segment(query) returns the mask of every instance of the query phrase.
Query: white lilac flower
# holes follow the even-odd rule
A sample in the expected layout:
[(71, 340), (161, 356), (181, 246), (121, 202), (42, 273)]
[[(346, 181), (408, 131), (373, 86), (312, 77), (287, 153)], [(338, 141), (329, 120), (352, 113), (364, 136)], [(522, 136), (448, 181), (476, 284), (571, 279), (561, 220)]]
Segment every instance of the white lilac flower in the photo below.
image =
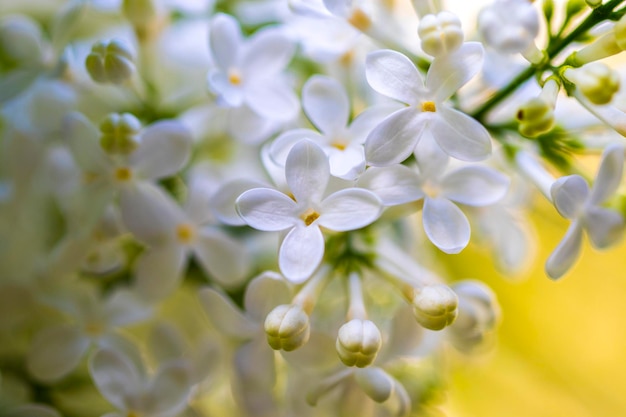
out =
[(535, 7), (530, 0), (495, 0), (492, 4), (482, 9), (478, 17), (478, 27), (483, 38), (488, 45), (501, 52), (508, 53), (522, 53), (532, 46), (539, 31), (539, 16)]
[(209, 320), (219, 332), (232, 342), (237, 343), (233, 353), (232, 362), (234, 377), (231, 384), (236, 399), (250, 415), (261, 416), (275, 415), (277, 405), (273, 397), (276, 381), (275, 359), (274, 352), (267, 344), (264, 328), (264, 321), (273, 308), (291, 302), (291, 291), (286, 280), (277, 273), (265, 272), (253, 279), (249, 284), (244, 295), (244, 307), (243, 311), (236, 307), (230, 299), (222, 293), (212, 288), (202, 288), (199, 293), (200, 300)]
[(372, 192), (357, 188), (343, 189), (326, 196), (324, 195), (330, 178), (330, 166), (326, 155), (316, 144), (309, 140), (304, 140), (294, 145), (287, 158), (285, 171), (288, 184), (293, 198), (279, 191), (268, 188), (258, 188), (246, 191), (236, 201), (238, 212), (249, 226), (262, 231), (284, 231), (286, 234), (281, 244), (278, 258), (280, 268), (285, 277), (295, 282), (301, 282), (309, 278), (321, 262), (325, 249), (325, 242), (321, 227), (340, 232), (358, 229), (369, 225), (379, 217), (382, 207), (380, 199)]
[(379, 50), (369, 54), (366, 63), (366, 73), (369, 84), (378, 92), (408, 105), (390, 115), (369, 134), (365, 143), (365, 151), (367, 163), (374, 166), (387, 166), (402, 162), (412, 154), (421, 138), (427, 135), (432, 136), (441, 148), (449, 155), (458, 159), (470, 161), (482, 160), (491, 154), (491, 139), (487, 130), (477, 121), (445, 103), (457, 90), (471, 79), (482, 67), (483, 49), (479, 43), (469, 42), (463, 45), (455, 52), (438, 57), (433, 60), (424, 81), (417, 68), (409, 58), (398, 52), (390, 50)]
[(550, 189), (553, 202), (560, 215), (572, 221), (565, 236), (547, 260), (545, 268), (548, 275), (554, 279), (558, 279), (569, 270), (580, 255), (583, 237), (583, 231), (586, 231), (593, 247), (600, 249), (606, 248), (615, 243), (622, 237), (624, 230), (624, 217), (615, 211), (601, 206), (619, 187), (622, 177), (624, 161), (624, 148), (620, 145), (611, 145), (605, 149), (595, 181), (591, 188), (583, 177), (576, 175), (571, 175), (560, 178), (554, 182)]
[(423, 199), (422, 221), (426, 235), (432, 243), (444, 252), (452, 254), (460, 252), (468, 243), (470, 238), (470, 223), (458, 204), (476, 207), (488, 206), (495, 203), (505, 195), (510, 181), (499, 171), (485, 166), (469, 165), (447, 171), (449, 159), (429, 137), (417, 146), (416, 152), (418, 173), (405, 166), (394, 166), (369, 169), (359, 180), (358, 185), (375, 191), (386, 205), (395, 205)]
[(97, 351), (91, 358), (89, 364), (89, 370), (96, 387), (109, 403), (119, 411), (105, 415), (109, 417), (140, 416), (163, 417), (174, 417), (186, 408), (192, 385), (191, 373), (189, 364), (182, 360), (160, 363), (154, 375), (147, 375), (143, 370), (143, 364), (119, 351), (111, 348), (104, 348)]
[[(189, 256), (193, 254), (207, 274), (225, 287), (231, 288), (239, 286), (248, 273), (250, 261), (248, 253), (244, 246), (217, 228), (205, 222), (209, 207), (202, 213), (195, 210), (192, 204), (182, 208), (158, 187), (148, 183), (137, 184), (133, 187), (128, 187), (120, 197), (120, 206), (124, 223), (130, 232), (149, 248), (138, 258), (135, 268), (137, 290), (149, 298), (158, 299), (168, 295), (179, 286)], [(191, 189), (190, 195), (203, 191)], [(200, 197), (192, 197), (188, 200), (196, 199)]]
[[(88, 291), (75, 290), (74, 299), (60, 306), (68, 312), (74, 319), (76, 323), (55, 325), (43, 329), (34, 337), (27, 359), (28, 371), (39, 380), (48, 382), (57, 380), (65, 376), (76, 368), (90, 347), (95, 346), (101, 347), (110, 346), (125, 348), (130, 342), (117, 331), (118, 328), (146, 320), (152, 315), (152, 309), (148, 306), (135, 294), (126, 290), (120, 290), (103, 300), (98, 299), (92, 288), (88, 287)], [(59, 299), (51, 301), (59, 304)]]
[(315, 75), (306, 82), (302, 91), (302, 104), (304, 111), (314, 126), (318, 129), (320, 133), (310, 129), (296, 129), (285, 132), (276, 138), (273, 142), (270, 149), (270, 155), (278, 164), (283, 166), (290, 149), (298, 142), (303, 139), (310, 139), (316, 142), (328, 155), (331, 175), (348, 180), (352, 180), (365, 170), (365, 158), (363, 144), (367, 135), (375, 125), (391, 112), (389, 106), (373, 107), (359, 114), (350, 124), (350, 101), (344, 86), (334, 79), (321, 75)]
[(209, 73), (207, 77), (209, 88), (217, 97), (218, 103), (224, 106), (233, 108), (248, 107), (259, 116), (274, 120), (289, 121), (297, 115), (299, 108), (298, 100), (283, 72), (295, 52), (295, 46), (279, 28), (270, 28), (261, 30), (248, 40), (244, 39), (238, 22), (232, 17), (224, 14), (218, 14), (210, 21), (210, 48), (215, 66)]

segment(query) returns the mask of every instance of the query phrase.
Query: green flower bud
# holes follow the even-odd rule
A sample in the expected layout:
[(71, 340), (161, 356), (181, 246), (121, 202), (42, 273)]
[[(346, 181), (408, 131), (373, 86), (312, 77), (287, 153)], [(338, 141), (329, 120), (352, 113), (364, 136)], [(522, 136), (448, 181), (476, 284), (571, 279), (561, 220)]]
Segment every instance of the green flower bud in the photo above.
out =
[(517, 113), (517, 119), (519, 122), (519, 132), (526, 137), (536, 137), (551, 130), (554, 125), (554, 113), (552, 105), (541, 98), (537, 97), (530, 100), (520, 107)]
[(336, 349), (342, 362), (348, 366), (355, 366), (360, 368), (368, 366), (374, 361), (382, 345), (382, 337), (380, 332), (376, 325), (370, 320), (354, 319), (342, 326), (339, 330), (336, 342)]
[(431, 330), (440, 330), (453, 323), (457, 315), (457, 311), (458, 299), (456, 295), (448, 286), (442, 284), (428, 285), (417, 292), (413, 299), (413, 310), (418, 322), (424, 327)]
[(107, 83), (120, 84), (126, 81), (133, 75), (135, 68), (133, 61), (133, 54), (130, 48), (120, 40), (113, 40), (107, 43), (103, 41), (97, 42), (92, 48), (91, 53), (87, 56), (85, 64), (88, 72), (93, 80), (99, 83)]
[(464, 39), (464, 34), (461, 27), (461, 22), (457, 16), (452, 13), (443, 11), (436, 15), (430, 14), (425, 16), (420, 21), (418, 29), (418, 33), (421, 40), (422, 49), (428, 54), (432, 56), (439, 56), (456, 50), (462, 43)]
[(279, 305), (270, 312), (266, 318), (264, 326), (268, 342), (273, 349), (278, 350), (292, 351), (302, 346), (308, 341), (310, 334), (310, 328), (309, 317), (300, 305), (293, 304), (291, 305)]
[(119, 114), (114, 113), (107, 116), (100, 125), (100, 130), (102, 135), (100, 139), (100, 145), (107, 153), (114, 154), (119, 154), (126, 155), (131, 153), (137, 148), (139, 141), (138, 136), (141, 129), (141, 124), (137, 118), (131, 114), (127, 113)]
[(576, 86), (587, 99), (594, 104), (599, 105), (607, 104), (612, 100), (613, 96), (620, 88), (620, 78), (616, 71), (601, 62), (595, 62), (578, 69), (567, 69), (564, 74), (571, 82), (573, 82)]

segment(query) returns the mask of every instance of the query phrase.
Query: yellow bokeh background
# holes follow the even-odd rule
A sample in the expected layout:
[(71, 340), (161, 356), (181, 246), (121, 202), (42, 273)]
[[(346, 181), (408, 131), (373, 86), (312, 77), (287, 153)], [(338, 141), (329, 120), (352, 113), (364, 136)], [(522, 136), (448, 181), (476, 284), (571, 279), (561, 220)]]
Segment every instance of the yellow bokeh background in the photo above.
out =
[(553, 417), (557, 416), (580, 417), (626, 417), (626, 241), (604, 252), (594, 250), (586, 241), (580, 259), (572, 270), (559, 281), (549, 280), (543, 270), (545, 259), (562, 238), (568, 225), (545, 200), (537, 199), (531, 220), (536, 230), (537, 255), (526, 273), (512, 279), (498, 273), (484, 250), (472, 246), (455, 258), (452, 274), (458, 278), (473, 277), (485, 281), (496, 292), (502, 308), (502, 317), (495, 347), (489, 352), (470, 359), (453, 360), (446, 412), (451, 417)]

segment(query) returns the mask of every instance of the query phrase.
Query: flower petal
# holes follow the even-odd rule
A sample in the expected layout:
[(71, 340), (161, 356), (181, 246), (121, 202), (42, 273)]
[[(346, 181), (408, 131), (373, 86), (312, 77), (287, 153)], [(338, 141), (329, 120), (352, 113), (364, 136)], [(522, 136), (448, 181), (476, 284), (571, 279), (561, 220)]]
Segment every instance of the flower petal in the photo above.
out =
[(365, 161), (364, 149), (362, 145), (358, 144), (355, 146), (349, 146), (342, 150), (331, 148), (328, 150), (329, 154), (329, 162), (331, 175), (343, 179), (350, 181), (355, 179), (364, 171), (366, 166)]
[(235, 108), (242, 105), (245, 97), (243, 88), (239, 85), (233, 85), (228, 78), (227, 73), (219, 70), (212, 70), (207, 75), (207, 85), (209, 90), (216, 95), (216, 102), (219, 106), (227, 108)]
[(63, 121), (63, 132), (76, 162), (84, 172), (102, 173), (106, 172), (112, 165), (98, 143), (99, 133), (97, 129), (83, 114), (76, 112), (70, 112), (65, 117)]
[(366, 60), (366, 78), (371, 87), (379, 93), (407, 104), (415, 104), (419, 101), (420, 97), (426, 94), (423, 80), (419, 72), (411, 60), (401, 53), (391, 50), (379, 50), (368, 54)]
[(438, 103), (448, 99), (481, 70), (484, 57), (484, 50), (481, 44), (477, 42), (465, 42), (459, 49), (452, 53), (439, 56), (433, 60), (426, 77), (426, 87), (434, 97), (434, 101)]
[(190, 156), (192, 144), (192, 138), (190, 133), (183, 124), (172, 120), (166, 120), (154, 123), (145, 129), (141, 136), (141, 141), (139, 146), (136, 151), (132, 153), (130, 160), (133, 167), (142, 178), (149, 179), (156, 179), (171, 176), (181, 170), (188, 160)]
[(238, 348), (234, 356), (233, 392), (240, 407), (244, 409), (246, 415), (263, 416), (270, 416), (275, 415), (277, 407), (274, 392), (276, 380), (276, 366), (274, 358), (274, 352), (268, 345), (265, 338), (258, 337)]
[(295, 129), (289, 130), (281, 134), (272, 141), (269, 150), (269, 154), (274, 162), (281, 166), (285, 166), (286, 160), (289, 153), (295, 144), (304, 139), (309, 139), (321, 145), (323, 144), (325, 140), (323, 136), (311, 129), (299, 128)]
[(149, 249), (140, 256), (136, 263), (135, 270), (135, 289), (137, 293), (149, 300), (159, 300), (170, 295), (174, 291), (176, 290), (182, 278), (182, 274), (186, 257), (185, 248), (173, 242), (153, 247)]
[(570, 269), (578, 258), (580, 254), (582, 245), (582, 228), (578, 221), (573, 221), (566, 234), (559, 244), (546, 261), (545, 268), (547, 275), (553, 279), (558, 279)]
[(199, 231), (196, 240), (193, 245), (193, 251), (203, 268), (221, 285), (225, 288), (233, 288), (238, 287), (242, 284), (251, 268), (251, 260), (248, 252), (244, 245), (224, 233), (214, 229), (208, 228), (204, 228)]
[(349, 100), (343, 85), (334, 79), (323, 75), (314, 75), (304, 85), (302, 91), (302, 103), (305, 113), (318, 130), (326, 134), (332, 134), (345, 128), (348, 122), (350, 109)]
[(426, 198), (424, 202), (423, 213), (423, 224), (425, 232), (432, 243), (445, 253), (452, 254), (458, 253), (468, 245), (470, 237), (470, 227), (469, 222), (463, 212), (454, 204), (450, 201), (444, 198)]
[(491, 138), (488, 132), (481, 123), (467, 115), (457, 110), (444, 106), (437, 109), (437, 113), (440, 117), (433, 118), (433, 123), (431, 130), (433, 136), (441, 148), (449, 155), (455, 158), (465, 161), (478, 161), (487, 158), (491, 153)]
[(245, 72), (244, 77), (253, 79), (258, 77), (264, 79), (282, 71), (288, 65), (294, 54), (295, 50), (295, 45), (280, 29), (274, 28), (268, 28), (256, 32), (247, 42), (242, 59), (242, 68)]
[(257, 323), (251, 320), (241, 312), (228, 297), (217, 291), (211, 288), (203, 288), (198, 292), (201, 304), (210, 322), (222, 333), (237, 340), (243, 340), (251, 338), (256, 333), (260, 331), (261, 323)]
[(315, 224), (307, 227), (303, 226), (296, 226), (287, 234), (282, 243), (279, 252), (279, 267), (284, 276), (289, 280), (295, 283), (299, 283), (304, 281), (311, 276), (319, 265), (323, 257), (325, 246), (324, 238), (320, 229)]
[(186, 405), (187, 396), (189, 396), (192, 382), (190, 369), (187, 363), (182, 361), (175, 361), (164, 364), (160, 367), (148, 390), (145, 400), (146, 407), (144, 411), (149, 415), (159, 415), (164, 414), (173, 415), (181, 411)]
[(246, 105), (240, 107), (229, 109), (227, 114), (228, 122), (228, 128), (229, 132), (236, 140), (246, 144), (251, 144), (255, 145), (260, 143), (280, 129), (280, 121), (273, 120), (260, 116)]
[(414, 150), (424, 130), (428, 129), (428, 118), (422, 117), (420, 113), (413, 107), (409, 107), (398, 111), (392, 114), (385, 119), (375, 128), (368, 135), (365, 142), (365, 152), (367, 163), (374, 166), (387, 166), (400, 163), (409, 157)]
[(89, 370), (94, 383), (102, 395), (113, 405), (117, 408), (123, 410), (127, 410), (127, 399), (136, 395), (142, 388), (142, 380), (137, 370), (132, 361), (117, 351), (108, 348), (104, 348), (97, 351), (92, 357), (89, 364)]
[(237, 65), (240, 48), (242, 41), (242, 36), (239, 24), (233, 17), (222, 13), (217, 13), (210, 22), (209, 42), (211, 51), (216, 64), (223, 70), (227, 71), (232, 67)]
[(552, 185), (550, 191), (555, 207), (562, 216), (569, 219), (573, 219), (579, 216), (589, 195), (589, 187), (585, 179), (578, 175), (569, 175), (557, 179)]
[(503, 198), (507, 192), (510, 181), (506, 176), (497, 170), (482, 166), (467, 166), (456, 170), (450, 173), (443, 178), (440, 184), (442, 191), (442, 196), (458, 203), (473, 206), (484, 206), (493, 204)]
[(332, 194), (322, 201), (320, 218), (316, 221), (319, 225), (334, 231), (345, 231), (358, 229), (368, 225), (375, 221), (380, 215), (382, 211), (382, 202), (376, 194), (368, 190), (360, 188), (351, 188), (338, 191)]
[(587, 209), (584, 219), (584, 225), (593, 246), (598, 249), (604, 249), (619, 241), (623, 237), (625, 227), (624, 218), (618, 212), (608, 209), (592, 206)]
[(622, 178), (624, 162), (624, 147), (621, 145), (608, 145), (604, 151), (599, 170), (595, 181), (592, 187), (590, 200), (591, 204), (599, 204), (603, 202), (613, 194), (618, 188)]
[(258, 230), (267, 231), (279, 231), (287, 229), (293, 226), (298, 219), (295, 213), (296, 207), (296, 203), (286, 195), (276, 190), (268, 188), (254, 188), (243, 193), (236, 201), (237, 211), (246, 223), (250, 226)]
[(286, 172), (286, 179), (290, 189), (298, 203), (307, 205), (312, 202), (317, 203), (321, 200), (329, 181), (330, 175), (330, 170), (328, 158), (322, 149), (313, 142), (307, 139), (299, 142), (293, 146), (287, 158), (285, 170)]
[(238, 197), (246, 191), (264, 186), (265, 185), (255, 180), (247, 179), (238, 179), (224, 183), (211, 197), (209, 201), (209, 208), (220, 222), (228, 225), (237, 226), (241, 226), (246, 224), (237, 211), (235, 203)]
[(246, 102), (250, 108), (260, 116), (274, 120), (284, 122), (290, 121), (296, 117), (300, 109), (299, 99), (285, 79), (279, 75), (250, 85), (246, 85), (245, 93), (246, 97)]
[(77, 326), (65, 325), (47, 327), (37, 334), (32, 344), (27, 360), (28, 371), (36, 378), (42, 381), (52, 381), (60, 379), (77, 367), (90, 344), (89, 338), (81, 332)]
[(247, 286), (244, 299), (244, 304), (246, 311), (249, 315), (260, 323), (264, 321), (267, 314), (278, 305), (289, 304), (291, 300), (291, 291), (287, 282), (280, 274), (270, 271), (266, 271), (252, 280)]
[(381, 168), (373, 167), (369, 168), (365, 172), (358, 180), (357, 185), (373, 192), (380, 198), (385, 206), (397, 205), (419, 200), (424, 197), (417, 174), (411, 169), (403, 165), (395, 165)]

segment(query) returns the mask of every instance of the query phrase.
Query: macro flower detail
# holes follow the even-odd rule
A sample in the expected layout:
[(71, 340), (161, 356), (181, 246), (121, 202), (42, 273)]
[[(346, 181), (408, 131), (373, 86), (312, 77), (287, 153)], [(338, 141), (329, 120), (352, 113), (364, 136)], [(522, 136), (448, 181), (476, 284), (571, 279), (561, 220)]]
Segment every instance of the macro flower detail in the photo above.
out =
[(381, 200), (372, 192), (357, 188), (350, 188), (337, 191), (327, 196), (324, 195), (330, 178), (330, 168), (326, 155), (316, 144), (309, 140), (304, 140), (293, 146), (287, 158), (285, 169), (286, 180), (294, 199), (279, 191), (268, 188), (257, 188), (244, 192), (236, 201), (238, 212), (247, 224), (256, 229), (266, 231), (286, 231), (279, 252), (279, 267), (285, 277), (295, 282), (301, 282), (310, 277), (320, 263), (324, 253), (324, 237), (320, 227), (339, 232), (354, 230), (367, 226), (378, 218), (382, 210)]
[(483, 8), (478, 17), (478, 25), (480, 32), (488, 45), (501, 52), (506, 53), (521, 53), (527, 50), (532, 45), (539, 32), (539, 17), (537, 11), (530, 1), (524, 0), (495, 0), (493, 3)]
[(572, 175), (563, 177), (555, 181), (550, 190), (555, 207), (561, 215), (572, 221), (564, 237), (549, 257), (545, 264), (546, 273), (553, 279), (558, 279), (570, 269), (579, 256), (581, 250), (583, 235), (583, 231), (586, 231), (592, 245), (596, 248), (601, 249), (606, 248), (615, 243), (622, 237), (624, 230), (624, 217), (615, 211), (601, 206), (615, 192), (621, 181), (624, 162), (624, 147), (619, 145), (613, 145), (606, 148), (601, 161), (598, 173), (592, 187), (579, 175)]
[(485, 159), (491, 152), (491, 138), (486, 129), (478, 122), (460, 111), (453, 108), (445, 103), (458, 89), (469, 81), (482, 67), (483, 49), (479, 43), (468, 42), (452, 53), (436, 57), (433, 61), (424, 80), (411, 60), (401, 53), (390, 50), (381, 50), (370, 53), (366, 61), (366, 75), (369, 83), (377, 92), (409, 105), (391, 114), (368, 135), (365, 144), (366, 161), (372, 166), (386, 166), (402, 162), (412, 154), (422, 137), (431, 135), (437, 143), (448, 155), (461, 160), (474, 161)]

